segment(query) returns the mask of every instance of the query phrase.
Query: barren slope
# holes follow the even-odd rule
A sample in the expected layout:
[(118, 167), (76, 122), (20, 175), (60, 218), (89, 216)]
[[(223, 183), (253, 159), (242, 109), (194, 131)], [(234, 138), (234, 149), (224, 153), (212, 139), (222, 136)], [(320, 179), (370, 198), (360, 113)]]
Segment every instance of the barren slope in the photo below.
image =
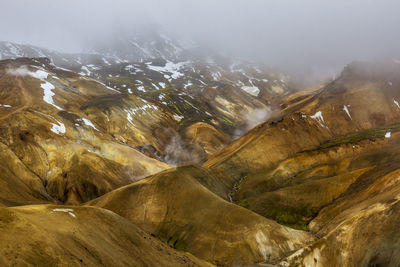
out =
[(0, 244), (0, 265), (5, 266), (210, 266), (205, 262), (200, 260), (187, 253), (177, 252), (157, 239), (147, 234), (125, 219), (109, 211), (97, 208), (47, 205), (35, 205), (9, 208), (0, 208), (0, 233), (1, 237)]
[[(198, 168), (190, 167), (181, 167), (177, 169), (171, 169), (118, 189), (88, 203), (89, 205), (93, 205), (111, 210), (133, 222), (143, 229), (155, 235), (179, 250), (184, 250), (192, 253), (198, 257), (217, 264), (230, 266), (236, 264), (242, 265), (281, 258), (284, 254), (313, 240), (312, 236), (305, 232), (287, 228), (243, 208), (223, 200), (206, 188), (207, 184), (208, 173)], [(213, 185), (213, 190), (217, 192), (217, 186)]]

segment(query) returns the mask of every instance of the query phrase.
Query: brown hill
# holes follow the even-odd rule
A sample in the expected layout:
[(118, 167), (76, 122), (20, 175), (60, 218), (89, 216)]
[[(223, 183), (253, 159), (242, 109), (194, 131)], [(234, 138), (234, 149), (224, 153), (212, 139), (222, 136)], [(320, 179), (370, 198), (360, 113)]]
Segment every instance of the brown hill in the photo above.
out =
[(228, 178), (222, 180), (232, 188), (230, 194), (236, 203), (266, 217), (295, 228), (307, 230), (316, 235), (318, 240), (280, 261), (279, 266), (399, 266), (398, 250), (399, 238), (397, 233), (398, 173), (400, 166), (399, 154), (400, 148), (399, 134), (400, 110), (398, 102), (400, 82), (399, 78), (400, 66), (372, 65), (356, 63), (348, 66), (337, 80), (319, 90), (303, 93), (297, 93), (293, 98), (287, 97), (282, 111), (269, 121), (257, 127), (244, 136), (211, 157), (205, 165), (215, 175)]
[[(386, 169), (379, 168), (359, 179), (358, 188), (346, 194), (329, 206), (323, 209), (310, 225), (311, 231), (318, 231), (318, 235), (323, 237), (311, 245), (303, 248), (281, 262), (281, 266), (398, 266), (400, 262), (399, 253), (400, 237), (397, 227), (400, 221), (399, 214), (399, 196), (400, 190), (399, 185), (400, 169), (390, 172)], [(360, 186), (362, 181), (374, 177), (375, 181), (368, 186)]]
[(34, 205), (9, 208), (0, 207), (0, 233), (1, 237), (0, 244), (0, 265), (5, 266), (144, 266), (212, 266), (207, 263), (196, 258), (189, 254), (176, 251), (161, 242), (157, 239), (147, 234), (125, 219), (107, 210), (90, 207), (61, 206), (49, 205)]
[[(205, 187), (210, 183), (207, 171), (194, 167), (180, 167), (180, 168), (168, 170), (121, 188), (115, 190), (97, 199), (90, 201), (87, 205), (93, 205), (111, 210), (133, 222), (146, 231), (154, 234), (175, 248), (190, 252), (198, 257), (219, 265), (241, 265), (276, 259), (308, 242), (313, 241), (313, 237), (308, 233), (287, 228), (243, 208), (223, 200)], [(218, 183), (210, 186), (213, 191), (219, 192)]]
[[(42, 202), (48, 200), (66, 203), (79, 203), (87, 201), (118, 187), (170, 167), (166, 164), (145, 156), (133, 148), (135, 136), (142, 135), (143, 131), (132, 126), (131, 131), (135, 131), (130, 142), (122, 142), (99, 120), (108, 116), (106, 110), (89, 112), (83, 107), (95, 99), (107, 96), (118, 100), (120, 94), (92, 80), (88, 80), (76, 74), (53, 67), (45, 60), (40, 61), (33, 59), (21, 59), (14, 61), (0, 61), (0, 123), (0, 138), (1, 146), (0, 157), (4, 159), (1, 168), (5, 170), (0, 175), (3, 185), (1, 198), (2, 205), (16, 205)], [(134, 98), (126, 99), (125, 105), (132, 105)], [(127, 125), (126, 121), (120, 120), (114, 124)], [(119, 113), (124, 113), (126, 118), (126, 112), (119, 107)], [(160, 118), (168, 115), (160, 112)]]
[(230, 183), (233, 185), (246, 175), (258, 172), (272, 167), (281, 161), (301, 151), (316, 148), (322, 143), (337, 137), (358, 131), (395, 124), (400, 121), (400, 109), (397, 102), (400, 98), (399, 82), (400, 66), (396, 64), (389, 67), (373, 64), (353, 63), (346, 68), (338, 79), (319, 90), (305, 93), (302, 97), (298, 96), (284, 105), (285, 109), (275, 114), (271, 119), (255, 128), (242, 137), (212, 156), (204, 165), (225, 177), (231, 177)]

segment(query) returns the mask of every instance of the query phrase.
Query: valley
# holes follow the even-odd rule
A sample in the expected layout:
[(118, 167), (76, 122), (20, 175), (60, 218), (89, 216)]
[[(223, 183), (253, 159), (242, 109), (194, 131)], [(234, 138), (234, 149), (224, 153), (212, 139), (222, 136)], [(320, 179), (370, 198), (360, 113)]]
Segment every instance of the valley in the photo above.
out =
[(398, 266), (400, 262), (398, 225), (400, 161), (400, 64), (396, 62), (354, 62), (347, 65), (337, 78), (306, 88), (299, 88), (288, 74), (250, 62), (229, 59), (221, 56), (201, 57), (165, 36), (158, 36), (152, 43), (145, 40), (115, 41), (118, 49), (102, 48), (83, 54), (60, 53), (37, 47), (6, 42), (0, 42), (0, 230), (0, 264), (6, 266), (360, 266)]

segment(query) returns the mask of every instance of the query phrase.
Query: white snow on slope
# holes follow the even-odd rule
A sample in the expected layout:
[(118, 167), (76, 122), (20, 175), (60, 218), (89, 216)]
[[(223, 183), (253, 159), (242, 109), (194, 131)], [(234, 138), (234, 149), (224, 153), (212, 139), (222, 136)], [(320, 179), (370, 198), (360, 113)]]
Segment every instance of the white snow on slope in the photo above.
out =
[(147, 65), (147, 69), (148, 68), (154, 71), (165, 73), (171, 73), (168, 75), (164, 75), (165, 78), (169, 80), (173, 79), (177, 79), (185, 75), (179, 71), (182, 68), (188, 63), (186, 62), (181, 62), (175, 63), (168, 61), (165, 65), (164, 67), (159, 66)]
[(319, 124), (320, 126), (328, 128), (324, 125), (324, 119), (322, 115), (322, 112), (321, 111), (317, 111), (314, 115), (310, 116), (311, 118), (316, 120)]
[[(89, 76), (91, 75), (91, 71), (89, 70), (87, 66), (82, 66), (81, 68), (83, 71), (79, 72), (80, 75), (87, 76), (85, 75)], [(86, 72), (83, 72), (84, 70)]]
[(394, 99), (393, 100), (395, 105), (400, 109), (400, 107), (399, 102)]
[(13, 106), (6, 104), (0, 104), (0, 108), (1, 107), (11, 108)]
[(44, 91), (43, 100), (47, 103), (55, 107), (60, 110), (64, 110), (63, 109), (56, 105), (53, 100), (53, 96), (56, 95), (51, 90), (55, 89), (54, 85), (49, 82), (45, 80), (48, 77), (49, 73), (43, 70), (38, 70), (34, 72), (29, 71), (26, 66), (22, 66), (22, 67), (12, 70), (8, 70), (7, 72), (12, 75), (19, 76), (23, 76), (28, 75), (32, 77), (40, 80), (44, 82), (40, 85), (42, 87)]
[(140, 91), (146, 92), (145, 87), (141, 85), (140, 85), (135, 88)]
[(101, 82), (97, 80), (95, 80), (96, 82), (102, 85), (108, 89), (116, 92), (120, 93), (122, 93), (117, 90), (112, 88)]
[(347, 106), (345, 105), (344, 104), (343, 109), (345, 112), (346, 112), (350, 119), (352, 119), (351, 115), (350, 114)]
[(391, 132), (387, 132), (385, 135), (385, 138), (390, 138), (391, 136)]
[(150, 104), (146, 104), (142, 106), (136, 106), (138, 107), (128, 109), (124, 109), (125, 112), (127, 112), (127, 119), (130, 123), (134, 125), (132, 116), (140, 116), (145, 114), (146, 113), (153, 112), (154, 110), (158, 110), (158, 107), (154, 105)]
[(59, 125), (52, 123), (52, 128), (50, 130), (55, 133), (58, 134), (64, 134), (66, 131), (65, 125), (57, 120), (55, 120), (59, 123), (57, 124)]
[(53, 91), (51, 90), (55, 89), (54, 85), (47, 81), (46, 81), (40, 85), (44, 89), (44, 93), (43, 100), (47, 103), (55, 107), (59, 110), (63, 110), (63, 109), (56, 105), (53, 100), (53, 96), (55, 95)]
[(188, 81), (187, 84), (184, 85), (184, 89), (188, 89), (186, 88), (193, 85), (194, 84), (190, 81)]
[(23, 55), (18, 47), (11, 43), (7, 43), (9, 42), (5, 43), (5, 44), (9, 50), (12, 55), (16, 57), (21, 57), (25, 56)]
[(130, 114), (128, 110), (127, 113), (127, 119), (130, 123), (134, 125), (133, 123), (133, 119), (131, 113)]
[(254, 86), (242, 86), (241, 89), (249, 94), (253, 95), (254, 96), (258, 96), (258, 95), (260, 91), (258, 87)]
[(108, 60), (107, 62), (107, 59), (103, 57), (102, 60), (105, 64), (110, 65), (111, 65), (111, 62), (110, 64)]
[(153, 87), (157, 89), (158, 91), (159, 89), (160, 88), (156, 85), (157, 84), (151, 83)]
[(73, 209), (65, 208), (56, 208), (51, 211), (56, 212), (63, 212), (67, 213), (71, 216), (75, 218), (76, 218), (76, 215), (73, 213)]
[(180, 122), (184, 117), (176, 114), (174, 114), (173, 117), (176, 121)]
[(48, 74), (47, 72), (42, 70), (38, 70), (34, 72), (29, 71), (27, 67), (28, 66), (20, 66), (19, 68), (15, 69), (7, 69), (7, 74), (15, 76), (26, 76), (28, 75), (35, 78), (42, 80), (47, 78)]
[(81, 118), (81, 119), (84, 123), (85, 125), (89, 126), (98, 131), (99, 131), (91, 121), (85, 118)]
[(222, 76), (220, 72), (216, 71), (218, 72), (212, 73), (212, 77), (214, 81), (216, 81), (220, 80)]

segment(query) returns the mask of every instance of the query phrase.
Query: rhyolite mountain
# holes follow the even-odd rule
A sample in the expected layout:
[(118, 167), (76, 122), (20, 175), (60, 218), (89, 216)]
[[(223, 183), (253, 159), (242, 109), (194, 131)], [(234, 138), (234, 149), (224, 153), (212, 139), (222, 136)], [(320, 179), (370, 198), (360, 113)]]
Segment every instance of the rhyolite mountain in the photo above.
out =
[(177, 41), (167, 35), (151, 32), (146, 35), (115, 39), (107, 43), (101, 43), (80, 54), (61, 53), (33, 46), (0, 42), (0, 211), (0, 264), (6, 266), (246, 266), (400, 266), (399, 210), (400, 186), (400, 65), (395, 62), (375, 63), (357, 62), (349, 64), (335, 80), (309, 88), (296, 88), (287, 75), (254, 63), (229, 59)]
[[(154, 158), (175, 165), (203, 163), (210, 153), (217, 151), (255, 125), (263, 121), (274, 107), (275, 100), (293, 89), (288, 76), (268, 68), (243, 61), (229, 59), (213, 54), (205, 58), (199, 56), (195, 49), (182, 46), (179, 42), (175, 42), (165, 34), (155, 35), (155, 40), (147, 38), (140, 39), (134, 38), (117, 39), (106, 47), (98, 47), (85, 54), (65, 54), (36, 47), (5, 42), (0, 42), (0, 58), (7, 59), (26, 57), (47, 57), (50, 61), (46, 64), (72, 71), (84, 77), (98, 81), (119, 92), (120, 96), (104, 97), (97, 104), (93, 102), (89, 105), (99, 105), (107, 109), (118, 105), (120, 100), (129, 94), (142, 99), (143, 110), (155, 107), (173, 116), (169, 127), (149, 127), (148, 122), (134, 126), (151, 128), (151, 134), (142, 135), (133, 145), (142, 152)], [(125, 108), (127, 118), (129, 122), (137, 109)], [(117, 136), (122, 136), (122, 140), (130, 141), (131, 137), (118, 130)], [(201, 129), (201, 134), (198, 135), (188, 127)]]

